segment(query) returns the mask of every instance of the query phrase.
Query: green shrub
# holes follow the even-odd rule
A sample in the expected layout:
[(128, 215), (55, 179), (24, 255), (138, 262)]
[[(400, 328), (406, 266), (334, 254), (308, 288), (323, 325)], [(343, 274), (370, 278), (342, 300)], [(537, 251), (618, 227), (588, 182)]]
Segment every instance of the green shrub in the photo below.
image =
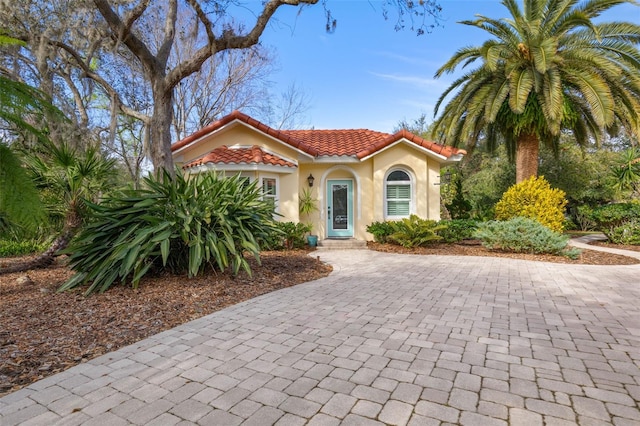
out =
[(444, 228), (435, 221), (431, 220), (422, 219), (415, 215), (409, 217), (393, 223), (394, 232), (386, 238), (389, 242), (396, 243), (406, 248), (410, 248), (420, 246), (424, 246), (441, 240), (442, 238), (436, 233)]
[(388, 237), (395, 232), (394, 221), (387, 221), (381, 222), (377, 221), (367, 226), (366, 230), (373, 235), (376, 242), (384, 243), (388, 242)]
[(46, 245), (40, 242), (33, 240), (14, 241), (10, 240), (0, 240), (0, 257), (9, 257), (20, 256), (40, 252), (45, 249)]
[(579, 230), (584, 231), (591, 231), (597, 229), (597, 224), (593, 217), (594, 208), (588, 205), (582, 205), (577, 207), (573, 211), (573, 220)]
[(472, 205), (465, 197), (463, 190), (462, 184), (462, 180), (459, 176), (455, 181), (454, 185), (455, 187), (455, 194), (453, 198), (450, 203), (446, 203), (445, 207), (449, 213), (452, 219), (469, 219), (471, 216)]
[(300, 248), (304, 247), (306, 243), (305, 236), (310, 233), (312, 229), (312, 225), (303, 223), (285, 222), (276, 222), (276, 226), (269, 236), (269, 237), (261, 246), (266, 249), (271, 250), (278, 250)]
[(518, 217), (505, 221), (492, 221), (480, 223), (474, 237), (481, 240), (484, 246), (492, 250), (499, 250), (511, 252), (561, 255), (576, 259), (579, 253), (577, 249), (568, 247), (569, 237), (551, 230), (533, 219)]
[(610, 241), (616, 244), (635, 245), (640, 245), (640, 221), (632, 223), (627, 223), (623, 225), (613, 228), (608, 237)]
[(444, 227), (437, 231), (437, 235), (441, 236), (443, 241), (449, 243), (459, 242), (465, 239), (473, 238), (474, 233), (478, 225), (477, 221), (469, 219), (456, 219), (452, 220), (441, 220), (438, 224)]
[(605, 205), (594, 209), (591, 216), (597, 225), (597, 229), (604, 233), (613, 243), (617, 235), (625, 233), (622, 231), (615, 231), (617, 228), (640, 223), (640, 203), (628, 202), (630, 203), (622, 203)]
[(524, 217), (536, 220), (543, 225), (556, 232), (562, 232), (565, 218), (564, 216), (566, 203), (565, 194), (562, 190), (552, 188), (546, 180), (542, 177), (532, 177), (509, 188), (503, 195), (500, 201), (496, 204), (495, 211), (497, 220), (508, 220), (517, 217)]
[(67, 250), (70, 255), (69, 265), (77, 273), (61, 286), (60, 291), (91, 283), (86, 293), (106, 290), (116, 281), (130, 281), (135, 288), (148, 270), (164, 268), (175, 273), (187, 273), (189, 277), (195, 276), (208, 267), (223, 270), (230, 267), (235, 275), (242, 269), (250, 273), (250, 267), (243, 254), (249, 253), (259, 260), (259, 240), (266, 240), (275, 226), (272, 205), (262, 200), (261, 192), (255, 182), (247, 186), (241, 177), (221, 178), (214, 174), (198, 174), (187, 179), (179, 174), (173, 178), (165, 172), (161, 177), (144, 179), (144, 189), (127, 191), (121, 195), (108, 198), (100, 205), (89, 204), (93, 220), (85, 227)]

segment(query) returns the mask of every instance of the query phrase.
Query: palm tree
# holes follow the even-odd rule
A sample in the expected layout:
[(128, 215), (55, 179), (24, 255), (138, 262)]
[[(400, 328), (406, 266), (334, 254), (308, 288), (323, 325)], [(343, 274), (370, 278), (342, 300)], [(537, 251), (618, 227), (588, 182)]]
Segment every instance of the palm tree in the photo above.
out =
[(61, 230), (47, 250), (32, 260), (22, 262), (0, 269), (0, 275), (50, 266), (60, 251), (64, 250), (87, 218), (87, 202), (98, 202), (101, 196), (114, 186), (116, 175), (115, 160), (106, 158), (96, 149), (90, 147), (82, 153), (63, 143), (59, 147), (51, 142), (40, 141), (40, 145), (43, 149), (39, 152), (29, 152), (25, 154), (25, 160), (38, 189), (43, 196), (47, 210), (51, 215), (60, 219), (62, 223)]
[(491, 150), (499, 143), (505, 143), (510, 157), (515, 158), (517, 183), (537, 174), (540, 142), (556, 149), (562, 132), (571, 132), (577, 143), (584, 146), (594, 142), (598, 144), (604, 134), (615, 135), (623, 127), (636, 136), (640, 133), (640, 53), (640, 24), (624, 22), (595, 23), (594, 19), (613, 7), (622, 3), (638, 4), (633, 0), (524, 0), (522, 10), (517, 0), (501, 0), (512, 17), (497, 20), (478, 15), (476, 20), (460, 23), (482, 29), (493, 37), (478, 47), (466, 47), (459, 50), (436, 72), (436, 78), (478, 61), (480, 66), (467, 72), (452, 83), (439, 99), (435, 109), (436, 116), (446, 98), (452, 96), (435, 122), (435, 133), (445, 142), (455, 146), (465, 141), (471, 148), (483, 137)]
[(636, 147), (631, 147), (621, 153), (621, 164), (612, 170), (617, 182), (617, 188), (621, 190), (630, 189), (633, 195), (640, 194), (640, 148)]

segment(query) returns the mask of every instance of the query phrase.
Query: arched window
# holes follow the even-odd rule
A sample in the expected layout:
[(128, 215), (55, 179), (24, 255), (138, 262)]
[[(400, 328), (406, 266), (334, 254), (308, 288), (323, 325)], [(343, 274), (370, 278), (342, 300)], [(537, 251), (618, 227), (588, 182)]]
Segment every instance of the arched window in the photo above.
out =
[(412, 180), (410, 174), (403, 170), (395, 170), (388, 174), (385, 184), (385, 208), (386, 218), (391, 219), (408, 217), (412, 212)]

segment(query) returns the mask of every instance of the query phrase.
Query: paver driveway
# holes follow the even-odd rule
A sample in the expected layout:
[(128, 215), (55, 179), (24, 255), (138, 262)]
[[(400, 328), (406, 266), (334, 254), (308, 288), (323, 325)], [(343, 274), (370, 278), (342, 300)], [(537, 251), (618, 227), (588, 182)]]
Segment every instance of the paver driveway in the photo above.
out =
[(291, 425), (372, 424), (555, 425), (640, 424), (640, 266), (584, 266), (542, 263), (495, 258), (394, 255), (363, 250), (324, 252), (321, 258), (334, 264), (335, 272), (327, 278), (264, 295), (160, 334), (41, 381), (0, 399), (0, 424), (52, 424), (117, 425), (124, 424)]

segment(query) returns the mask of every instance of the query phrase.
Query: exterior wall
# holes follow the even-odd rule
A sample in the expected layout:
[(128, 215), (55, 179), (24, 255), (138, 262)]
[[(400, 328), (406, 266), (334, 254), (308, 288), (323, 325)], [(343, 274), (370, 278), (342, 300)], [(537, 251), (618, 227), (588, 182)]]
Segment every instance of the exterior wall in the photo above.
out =
[(385, 199), (384, 195), (385, 177), (392, 168), (401, 168), (409, 172), (414, 180), (413, 196), (413, 212), (422, 218), (440, 220), (440, 187), (434, 184), (439, 181), (440, 164), (425, 154), (404, 144), (397, 144), (373, 157), (374, 180), (373, 189), (375, 200), (373, 207), (375, 221), (385, 221)]
[(367, 239), (366, 226), (370, 224), (373, 218), (372, 199), (373, 188), (372, 183), (372, 160), (361, 163), (348, 163), (339, 165), (326, 163), (301, 164), (299, 176), (300, 188), (308, 188), (307, 177), (312, 173), (315, 179), (313, 188), (311, 188), (312, 194), (317, 200), (318, 210), (307, 217), (300, 218), (303, 222), (312, 224), (314, 233), (321, 239), (327, 238), (327, 181), (335, 179), (351, 180), (353, 184), (353, 212), (354, 238), (363, 240)]
[[(373, 222), (385, 220), (385, 179), (389, 171), (394, 168), (401, 168), (411, 173), (413, 185), (412, 202), (412, 211), (420, 217), (436, 220), (440, 219), (440, 187), (434, 184), (439, 181), (440, 164), (423, 152), (404, 143), (399, 143), (382, 151), (362, 162), (345, 162), (338, 164), (333, 163), (315, 162), (287, 146), (243, 125), (237, 125), (209, 136), (175, 157), (176, 162), (186, 162), (202, 156), (221, 145), (233, 146), (238, 145), (246, 146), (255, 145), (284, 157), (299, 161), (299, 168), (292, 173), (265, 172), (258, 170), (245, 170), (241, 174), (261, 181), (262, 177), (278, 177), (278, 211), (282, 216), (277, 220), (310, 223), (313, 228), (313, 233), (322, 239), (327, 237), (327, 181), (331, 179), (347, 179), (353, 181), (353, 210), (354, 238), (364, 240), (372, 240), (373, 236), (366, 232), (366, 227)], [(301, 217), (298, 211), (299, 195), (304, 188), (309, 188), (307, 179), (310, 173), (315, 179), (311, 192), (317, 203), (318, 210), (305, 217)]]
[[(256, 145), (268, 151), (276, 153), (281, 156), (296, 161), (300, 154), (295, 150), (258, 132), (243, 125), (232, 125), (228, 128), (213, 134), (187, 148), (175, 157), (176, 164), (183, 164), (205, 155), (214, 149), (223, 145), (230, 146), (238, 145), (243, 146), (251, 146)], [(281, 221), (299, 221), (298, 202), (299, 171), (280, 173), (270, 171), (252, 170), (248, 165), (248, 170), (242, 171), (242, 175), (261, 182), (262, 177), (276, 177), (278, 181), (278, 195), (277, 212), (282, 215), (276, 218)], [(227, 171), (227, 175), (236, 173)]]

